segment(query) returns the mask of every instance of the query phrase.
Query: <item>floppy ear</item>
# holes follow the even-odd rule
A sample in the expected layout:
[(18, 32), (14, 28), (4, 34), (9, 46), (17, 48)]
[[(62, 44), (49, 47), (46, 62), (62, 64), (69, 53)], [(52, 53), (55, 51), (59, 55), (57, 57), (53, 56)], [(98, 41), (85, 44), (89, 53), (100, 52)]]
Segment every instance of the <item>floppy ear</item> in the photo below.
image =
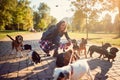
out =
[(68, 71), (65, 71), (64, 74), (67, 79), (69, 79), (70, 75)]
[(61, 71), (59, 75), (60, 78), (64, 78), (65, 76)]

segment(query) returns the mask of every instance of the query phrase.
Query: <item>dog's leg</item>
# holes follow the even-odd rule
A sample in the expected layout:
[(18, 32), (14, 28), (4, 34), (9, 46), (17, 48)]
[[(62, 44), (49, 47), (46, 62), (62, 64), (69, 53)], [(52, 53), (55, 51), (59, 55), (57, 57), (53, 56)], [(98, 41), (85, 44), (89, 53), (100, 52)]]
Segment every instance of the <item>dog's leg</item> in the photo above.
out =
[(21, 50), (17, 51), (17, 56), (15, 57), (21, 57), (19, 58), (24, 57), (21, 51), (19, 51)]
[(85, 47), (84, 52), (85, 58), (87, 58), (86, 49)]
[(90, 51), (90, 57), (92, 57), (93, 51)]
[(112, 59), (112, 63), (113, 62), (116, 60)]
[(102, 52), (99, 57), (97, 58), (101, 58), (102, 56)]

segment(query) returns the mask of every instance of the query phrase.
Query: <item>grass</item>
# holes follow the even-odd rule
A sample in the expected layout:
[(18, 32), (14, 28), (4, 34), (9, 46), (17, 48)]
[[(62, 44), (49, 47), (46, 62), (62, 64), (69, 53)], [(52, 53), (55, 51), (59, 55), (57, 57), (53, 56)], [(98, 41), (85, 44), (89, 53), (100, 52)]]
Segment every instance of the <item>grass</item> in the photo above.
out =
[[(102, 34), (97, 34), (89, 33), (88, 36), (88, 41), (95, 43), (102, 44), (102, 41), (104, 43), (108, 42), (113, 45), (118, 46), (120, 47), (120, 38), (114, 39), (117, 35), (118, 34), (104, 34), (100, 33)], [(31, 32), (23, 31), (18, 31), (20, 32), (16, 31), (0, 31), (0, 39), (2, 39), (6, 37), (6, 33), (7, 34), (11, 36), (17, 36), (15, 35), (21, 34), (21, 35), (26, 33), (30, 33)], [(74, 39), (81, 40), (81, 38), (86, 38), (86, 34), (84, 33), (79, 33), (75, 32), (77, 33), (73, 32), (68, 32), (69, 35), (71, 39)]]
[[(120, 38), (115, 39), (115, 36), (116, 38), (117, 34), (104, 34), (100, 33), (102, 34), (97, 34), (89, 33), (88, 36), (88, 41), (95, 43), (102, 44), (102, 42), (105, 43), (109, 42), (109, 43), (113, 45), (118, 46), (120, 47)], [(72, 39), (76, 39), (80, 40), (82, 38), (86, 38), (86, 34), (84, 33), (74, 33), (70, 32), (69, 34)]]
[(19, 34), (21, 34), (21, 35), (26, 33), (30, 33), (27, 31), (18, 31), (20, 32), (16, 31), (10, 30), (6, 30), (4, 31), (0, 31), (0, 39), (1, 39), (5, 38), (7, 34), (11, 36), (15, 36)]

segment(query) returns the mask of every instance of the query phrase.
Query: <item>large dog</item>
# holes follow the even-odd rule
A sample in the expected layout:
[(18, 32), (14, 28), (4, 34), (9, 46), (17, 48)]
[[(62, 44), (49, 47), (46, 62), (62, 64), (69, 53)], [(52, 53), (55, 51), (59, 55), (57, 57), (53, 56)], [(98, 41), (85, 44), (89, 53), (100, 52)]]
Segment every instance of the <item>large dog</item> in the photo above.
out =
[(23, 55), (21, 51), (22, 51), (23, 45), (23, 37), (21, 35), (17, 35), (14, 40), (11, 36), (7, 35), (12, 41), (12, 52), (11, 52), (12, 54), (14, 49), (15, 49), (17, 54), (17, 57), (23, 57)]
[(111, 49), (110, 47), (110, 52), (106, 53), (105, 54), (105, 58), (109, 58), (108, 59), (109, 62), (111, 58), (113, 62), (114, 60), (115, 62), (114, 58), (116, 57), (116, 53), (119, 51), (116, 47), (112, 47)]
[(69, 62), (72, 55), (72, 50), (68, 50), (68, 51), (58, 54), (56, 58), (56, 67), (62, 67), (68, 65)]
[(101, 58), (102, 54), (104, 57), (104, 54), (108, 52), (107, 49), (107, 48), (112, 46), (111, 45), (110, 43), (105, 43), (104, 45), (100, 46), (93, 45), (89, 47), (87, 54), (90, 53), (90, 57), (92, 57), (92, 55), (95, 51), (96, 52), (100, 54), (99, 58)]
[(41, 59), (41, 58), (37, 52), (32, 50), (32, 46), (28, 44), (25, 44), (24, 46), (24, 50), (28, 50), (28, 54), (27, 52), (29, 63), (27, 64), (33, 64), (31, 63), (36, 64), (40, 63)]
[(87, 62), (87, 60), (79, 60), (75, 62), (66, 66), (58, 68), (55, 68), (53, 73), (53, 77), (54, 79), (52, 80), (80, 80), (80, 77), (81, 79), (84, 75), (85, 74), (87, 73), (89, 75), (87, 76), (89, 80), (90, 79), (93, 80), (93, 78), (91, 74), (89, 66)]

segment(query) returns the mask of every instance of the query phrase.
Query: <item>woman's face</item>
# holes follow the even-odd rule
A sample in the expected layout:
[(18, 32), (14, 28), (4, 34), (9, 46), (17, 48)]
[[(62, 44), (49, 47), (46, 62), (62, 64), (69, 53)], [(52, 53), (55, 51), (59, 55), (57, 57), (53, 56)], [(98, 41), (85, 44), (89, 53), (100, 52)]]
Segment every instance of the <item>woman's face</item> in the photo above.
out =
[(61, 24), (59, 30), (60, 32), (64, 32), (66, 29), (66, 23), (65, 22)]

